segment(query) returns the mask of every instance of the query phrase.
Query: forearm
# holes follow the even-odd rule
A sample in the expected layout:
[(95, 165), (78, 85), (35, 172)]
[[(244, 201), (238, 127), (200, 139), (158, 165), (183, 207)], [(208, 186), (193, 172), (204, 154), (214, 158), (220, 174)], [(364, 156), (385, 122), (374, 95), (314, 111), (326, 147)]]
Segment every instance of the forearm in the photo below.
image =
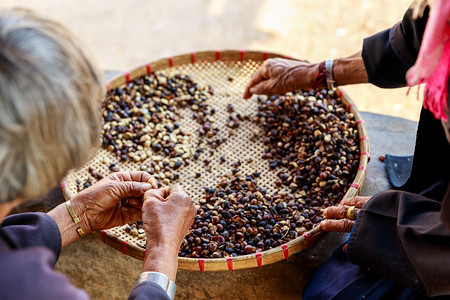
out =
[(143, 265), (142, 272), (149, 272), (149, 271), (162, 273), (169, 277), (168, 279), (175, 282), (178, 265), (178, 249), (171, 249), (173, 248), (161, 246), (162, 247), (154, 246), (152, 247), (147, 247), (146, 254)]
[(334, 84), (339, 86), (351, 84), (368, 83), (368, 79), (362, 56), (361, 57), (362, 52), (360, 51), (352, 55), (344, 58), (335, 59), (333, 62), (333, 78), (336, 83)]
[(179, 183), (172, 186), (160, 189), (147, 191), (144, 195), (144, 203), (142, 207), (142, 219), (146, 234), (147, 242), (146, 254), (142, 271), (145, 272), (157, 272), (165, 274), (169, 280), (175, 282), (176, 275), (178, 264), (178, 253), (183, 239), (186, 235), (191, 225), (197, 211), (191, 199)]
[[(68, 245), (77, 240), (80, 236), (77, 231), (77, 228), (81, 228), (85, 234), (91, 233), (89, 227), (84, 225), (84, 222), (81, 220), (76, 224), (69, 213), (66, 203), (62, 203), (49, 212), (48, 213), (55, 221), (60, 231), (61, 235), (61, 242), (63, 248)], [(81, 209), (76, 202), (72, 202), (72, 206), (76, 215), (81, 218)]]
[[(335, 82), (335, 86), (341, 86), (351, 84), (367, 83), (368, 79), (361, 51), (347, 57), (335, 59), (333, 61), (332, 75)], [(320, 63), (312, 64), (306, 64), (302, 63), (293, 66), (288, 69), (285, 76), (287, 82), (292, 81), (289, 85), (294, 86), (290, 90), (299, 89), (310, 89), (314, 86), (314, 82), (319, 72), (319, 67)], [(325, 80), (318, 88), (328, 88)]]

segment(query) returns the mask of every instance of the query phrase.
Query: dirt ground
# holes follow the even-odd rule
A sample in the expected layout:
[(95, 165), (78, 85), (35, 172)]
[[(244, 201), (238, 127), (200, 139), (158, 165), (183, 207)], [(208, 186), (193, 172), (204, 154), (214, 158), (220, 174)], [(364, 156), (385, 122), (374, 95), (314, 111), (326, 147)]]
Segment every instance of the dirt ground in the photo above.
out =
[[(130, 70), (147, 62), (175, 55), (197, 51), (223, 49), (238, 49), (257, 50), (281, 53), (289, 56), (314, 62), (349, 55), (361, 50), (363, 38), (390, 27), (401, 19), (411, 0), (349, 0), (345, 1), (323, 0), (192, 0), (188, 1), (176, 0), (157, 1), (153, 0), (100, 0), (96, 1), (82, 0), (1, 0), (0, 9), (16, 7), (28, 8), (50, 18), (58, 20), (71, 30), (82, 42), (103, 70)], [(97, 237), (91, 236), (75, 243), (64, 250), (57, 269), (63, 272), (77, 285), (87, 290), (93, 299), (124, 299), (131, 289), (134, 280), (140, 271), (141, 262), (126, 256), (102, 243)], [(226, 279), (240, 284), (244, 280), (249, 280), (248, 291), (236, 289), (227, 291), (218, 285), (214, 292), (209, 294), (199, 290), (198, 283), (209, 279), (214, 284), (220, 282), (220, 273), (212, 276), (190, 271), (178, 272), (179, 282), (188, 282), (190, 286), (180, 287), (178, 297), (184, 299), (224, 299), (238, 292), (242, 295), (257, 294), (252, 289), (270, 288), (271, 283), (289, 291), (291, 281), (287, 277), (302, 271), (304, 266), (298, 263), (299, 257), (261, 269), (260, 278), (267, 281), (252, 282), (253, 271), (244, 271)], [(418, 121), (421, 103), (417, 98), (417, 89), (412, 89), (410, 96), (406, 95), (407, 89), (383, 90), (367, 84), (344, 88), (360, 110), (405, 118)], [(276, 268), (285, 270), (285, 277), (270, 278)], [(307, 276), (299, 276), (295, 283), (300, 285)], [(264, 298), (271, 298), (275, 291), (267, 291)], [(296, 295), (300, 297), (301, 289), (285, 295)], [(115, 282), (114, 288), (109, 289), (111, 282)]]
[[(0, 4), (0, 8), (23, 7), (31, 9), (51, 18), (58, 20), (66, 26), (81, 39), (101, 68), (109, 70), (130, 70), (147, 62), (174, 55), (204, 50), (231, 49), (263, 50), (281, 53), (296, 58), (306, 59), (313, 62), (349, 55), (361, 50), (363, 38), (390, 27), (401, 19), (411, 0), (350, 0), (344, 1), (322, 0), (234, 0), (167, 0), (163, 1), (149, 0), (101, 0), (97, 1), (81, 0), (39, 0), (3, 0)], [(348, 86), (346, 90), (361, 110), (418, 120), (421, 102), (417, 100), (415, 89), (406, 97), (406, 89), (384, 90), (368, 85)]]

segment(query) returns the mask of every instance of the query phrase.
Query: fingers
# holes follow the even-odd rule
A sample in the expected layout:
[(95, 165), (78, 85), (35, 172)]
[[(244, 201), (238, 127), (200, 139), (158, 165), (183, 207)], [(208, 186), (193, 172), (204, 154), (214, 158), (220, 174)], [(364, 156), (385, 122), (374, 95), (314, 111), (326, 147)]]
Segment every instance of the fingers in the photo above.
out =
[(354, 206), (358, 208), (362, 208), (366, 202), (370, 200), (371, 197), (366, 197), (356, 196), (356, 197), (345, 199), (339, 204), (350, 206)]
[(173, 185), (170, 189), (170, 194), (176, 194), (183, 195), (187, 195), (187, 194), (183, 187), (179, 184), (177, 184)]
[(129, 198), (128, 202), (128, 206), (129, 205), (136, 208), (141, 209), (142, 205), (142, 201), (141, 198), (136, 198), (132, 197), (134, 198)]
[(153, 188), (157, 188), (157, 183), (156, 179), (147, 172), (139, 171), (125, 171), (123, 172), (118, 172), (114, 173), (110, 176), (112, 180), (122, 181), (126, 182), (127, 181), (133, 181), (147, 183), (151, 184)]
[(190, 211), (189, 213), (193, 219), (197, 211), (192, 201), (192, 200), (184, 189), (180, 184), (176, 184), (172, 186), (159, 189), (158, 191), (162, 197), (161, 201), (173, 201), (175, 202), (177, 206), (181, 207), (182, 206), (189, 207)]
[(146, 191), (147, 191), (154, 188), (153, 187), (150, 183), (144, 182), (129, 181), (119, 182), (115, 181), (111, 181), (109, 184), (111, 188), (112, 193), (117, 197), (121, 199), (121, 198), (134, 197), (142, 197)]
[(346, 232), (350, 232), (355, 224), (355, 220), (365, 203), (370, 200), (371, 197), (360, 197), (355, 197), (343, 200), (338, 206), (334, 206), (326, 208), (323, 213), (327, 220), (322, 221), (320, 224), (322, 229), (329, 231)]
[(166, 188), (162, 189), (152, 189), (145, 192), (143, 197), (144, 201), (154, 201), (156, 200), (161, 201), (165, 201), (164, 192), (163, 190), (166, 189)]
[(352, 229), (355, 223), (355, 221), (347, 219), (331, 220), (328, 219), (321, 222), (320, 225), (322, 229), (328, 231), (347, 232), (351, 232)]
[(175, 185), (158, 189), (158, 190), (161, 194), (162, 198), (163, 198), (166, 200), (171, 196), (175, 196), (186, 195), (187, 197), (187, 194), (183, 187), (181, 185), (177, 184), (175, 184)]
[(181, 185), (176, 184), (170, 187), (166, 187), (159, 189), (152, 189), (144, 193), (144, 203), (142, 207), (143, 216), (142, 217), (145, 223), (149, 215), (156, 213), (156, 211), (168, 209), (175, 214), (180, 213), (184, 215), (183, 220), (183, 228), (189, 228), (192, 224), (197, 210), (193, 204), (192, 200)]
[(153, 200), (166, 201), (174, 197), (188, 197), (188, 196), (184, 189), (181, 185), (177, 184), (174, 185), (169, 187), (165, 187), (158, 189), (152, 189), (144, 193), (144, 200)]
[(163, 198), (166, 199), (168, 198), (171, 193), (171, 189), (172, 187), (170, 186), (166, 186), (168, 187), (164, 187), (157, 190), (160, 191)]
[(246, 88), (244, 93), (243, 98), (246, 99), (250, 98), (252, 95), (254, 93), (249, 91), (252, 90), (254, 86), (267, 78), (267, 71), (268, 65), (270, 60), (266, 60), (261, 66), (252, 76), (250, 81)]
[(141, 219), (142, 214), (141, 209), (139, 209), (130, 205), (125, 205), (120, 208), (124, 221), (124, 223), (133, 222), (135, 222)]
[[(326, 208), (323, 212), (323, 213), (326, 218), (335, 219), (349, 218), (349, 211), (352, 207), (344, 205), (340, 205), (338, 206), (334, 206)], [(353, 208), (353, 212), (351, 215), (356, 217), (361, 209), (355, 208)], [(353, 216), (352, 218), (349, 219), (353, 219)]]
[(250, 90), (252, 94), (257, 94), (272, 95), (277, 94), (279, 93), (278, 89), (274, 88), (275, 84), (276, 86), (276, 81), (272, 79), (270, 79), (260, 82), (251, 88)]
[(326, 218), (345, 218), (348, 210), (348, 207), (346, 206), (332, 206), (334, 207), (329, 207), (324, 210), (323, 213)]

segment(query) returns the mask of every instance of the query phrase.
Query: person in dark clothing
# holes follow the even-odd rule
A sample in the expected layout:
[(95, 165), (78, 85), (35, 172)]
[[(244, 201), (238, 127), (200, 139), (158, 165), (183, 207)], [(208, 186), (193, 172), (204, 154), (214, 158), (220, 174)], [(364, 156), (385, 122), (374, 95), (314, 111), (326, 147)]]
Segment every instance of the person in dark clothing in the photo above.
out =
[(157, 181), (146, 172), (123, 172), (113, 173), (47, 213), (28, 213), (6, 216), (15, 205), (40, 197), (50, 190), (70, 169), (82, 167), (99, 144), (101, 127), (99, 102), (105, 90), (101, 74), (80, 48), (72, 35), (59, 24), (45, 19), (23, 10), (0, 11), (0, 147), (0, 299), (87, 299), (89, 295), (74, 286), (63, 275), (52, 270), (63, 248), (92, 231), (110, 228), (139, 220), (142, 216), (147, 239), (146, 257), (136, 286), (130, 294), (130, 299), (169, 299), (174, 297), (178, 249), (195, 216), (196, 210), (191, 200), (181, 186), (176, 185), (169, 188), (157, 189)]
[(383, 88), (394, 88), (423, 82), (427, 83), (424, 104), (420, 118), (411, 174), (407, 182), (397, 190), (384, 191), (371, 197), (357, 197), (344, 200), (340, 205), (328, 208), (323, 213), (328, 218), (320, 223), (323, 230), (352, 232), (346, 244), (335, 251), (331, 258), (315, 273), (304, 290), (303, 299), (409, 299), (448, 298), (450, 294), (450, 117), (448, 110), (450, 100), (447, 91), (449, 86), (448, 75), (450, 52), (450, 1), (435, 0), (430, 10), (429, 1), (417, 1), (405, 14), (403, 20), (389, 29), (365, 39), (361, 51), (349, 57), (319, 64), (314, 64), (284, 59), (268, 59), (253, 76), (244, 94), (244, 98), (249, 98), (253, 94), (281, 94), (299, 89), (324, 88), (333, 88), (335, 84), (342, 85), (368, 82)]

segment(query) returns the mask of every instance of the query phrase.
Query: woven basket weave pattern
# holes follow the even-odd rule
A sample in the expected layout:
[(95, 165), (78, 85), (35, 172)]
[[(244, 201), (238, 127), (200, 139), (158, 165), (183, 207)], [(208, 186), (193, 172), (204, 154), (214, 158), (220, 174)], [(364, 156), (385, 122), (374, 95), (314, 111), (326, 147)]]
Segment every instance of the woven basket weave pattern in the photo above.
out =
[[(186, 189), (196, 204), (201, 197), (205, 186), (215, 187), (223, 174), (231, 172), (231, 162), (241, 161), (240, 174), (250, 174), (256, 171), (262, 173), (257, 184), (267, 188), (270, 193), (276, 192), (274, 183), (277, 178), (276, 172), (269, 169), (267, 161), (260, 158), (265, 148), (261, 141), (250, 141), (255, 132), (261, 132), (259, 126), (249, 121), (242, 122), (235, 135), (230, 137), (225, 124), (229, 114), (226, 107), (231, 103), (235, 108), (235, 112), (243, 115), (254, 114), (257, 110), (257, 103), (255, 99), (243, 100), (242, 95), (251, 75), (265, 59), (280, 55), (260, 52), (226, 51), (213, 51), (183, 55), (147, 64), (112, 80), (107, 84), (108, 88), (115, 88), (135, 78), (155, 71), (170, 76), (177, 74), (191, 75), (196, 83), (202, 86), (212, 85), (215, 94), (209, 101), (209, 106), (216, 109), (214, 126), (220, 129), (217, 138), (228, 138), (227, 142), (218, 147), (212, 157), (207, 153), (202, 154), (197, 163), (193, 162), (188, 166), (184, 166), (177, 171), (180, 175), (179, 183)], [(303, 235), (279, 247), (258, 253), (230, 258), (210, 259), (179, 258), (179, 268), (184, 269), (205, 271), (230, 270), (255, 267), (279, 261), (309, 246), (325, 233), (318, 226)], [(76, 193), (75, 179), (85, 180), (88, 176), (87, 166), (91, 166), (106, 175), (110, 173), (108, 167), (110, 163), (116, 163), (124, 170), (138, 170), (141, 163), (149, 164), (151, 158), (139, 163), (129, 162), (120, 162), (116, 156), (107, 150), (101, 149), (92, 161), (79, 170), (70, 173), (67, 177), (68, 187), (63, 187), (65, 193), (70, 199), (70, 192)], [(360, 159), (359, 168), (352, 185), (347, 191), (345, 198), (357, 195), (365, 177), (366, 166), (370, 156), (366, 131), (360, 114), (346, 94), (341, 90), (336, 90), (349, 111), (353, 113), (357, 121), (360, 140)], [(145, 252), (143, 246), (146, 241), (126, 233), (122, 226), (99, 233), (104, 242), (128, 255), (143, 259)], [(191, 132), (190, 142), (194, 152), (198, 139), (197, 131), (200, 125), (192, 118), (192, 110), (182, 109), (183, 118), (179, 122), (184, 131)], [(202, 162), (205, 158), (211, 160), (207, 169)], [(222, 163), (219, 158), (226, 156), (226, 162)], [(196, 178), (195, 173), (202, 173), (202, 177)]]

